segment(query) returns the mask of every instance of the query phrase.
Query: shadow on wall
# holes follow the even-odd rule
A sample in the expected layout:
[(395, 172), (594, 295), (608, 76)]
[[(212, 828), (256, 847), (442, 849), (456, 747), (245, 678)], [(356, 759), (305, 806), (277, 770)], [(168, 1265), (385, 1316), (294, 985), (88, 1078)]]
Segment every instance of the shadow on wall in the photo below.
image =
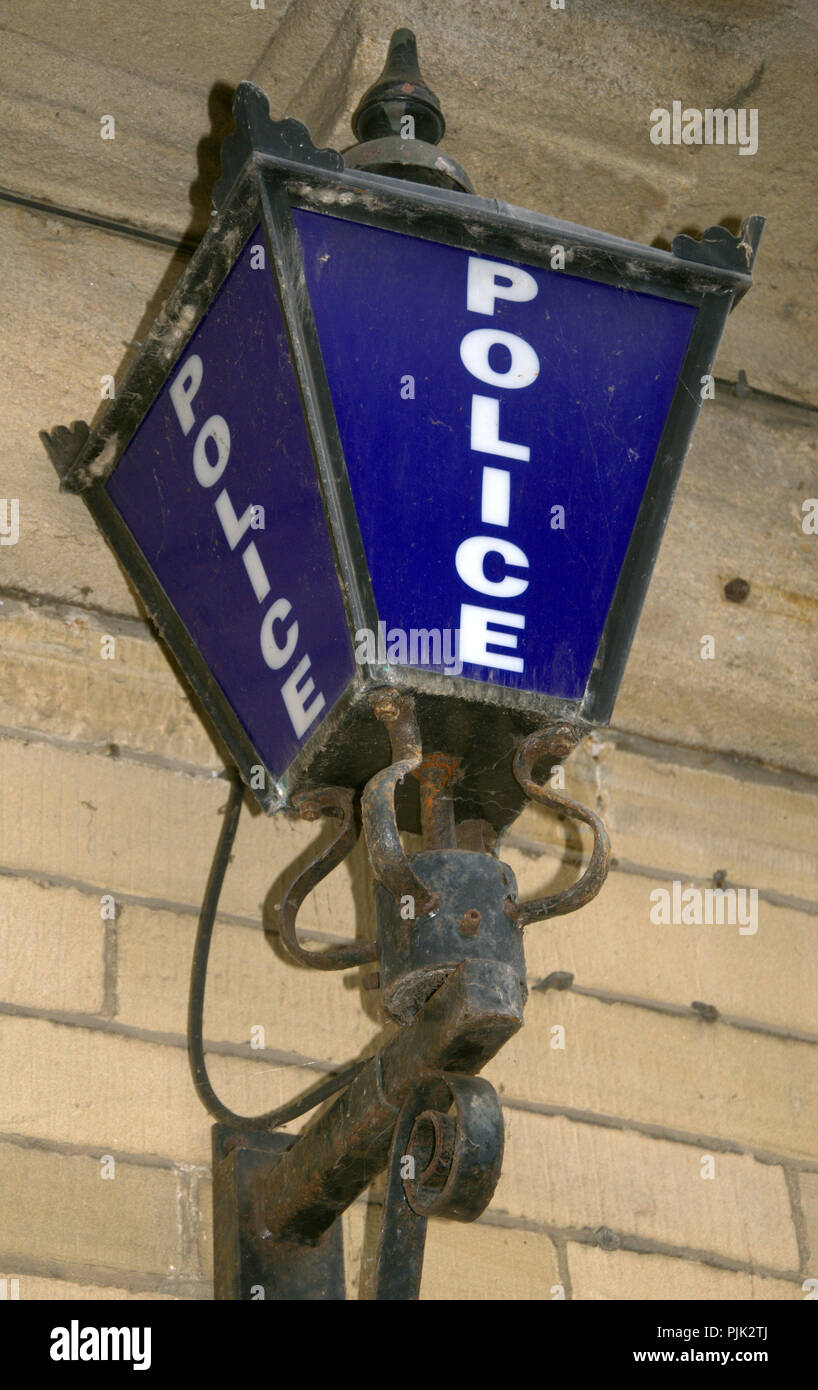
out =
[[(231, 111), (236, 88), (224, 82), (216, 82), (211, 89), (208, 99), (209, 130), (197, 143), (197, 174), (189, 186), (190, 220), (163, 275), (150, 299), (116, 369), (115, 378), (120, 383), (132, 365), (164, 304), (170, 296), (184, 271), (193, 252), (211, 223), (212, 190), (220, 175), (220, 148), (223, 140), (236, 128)], [(91, 422), (91, 428), (95, 429), (107, 410), (108, 402), (102, 399)]]

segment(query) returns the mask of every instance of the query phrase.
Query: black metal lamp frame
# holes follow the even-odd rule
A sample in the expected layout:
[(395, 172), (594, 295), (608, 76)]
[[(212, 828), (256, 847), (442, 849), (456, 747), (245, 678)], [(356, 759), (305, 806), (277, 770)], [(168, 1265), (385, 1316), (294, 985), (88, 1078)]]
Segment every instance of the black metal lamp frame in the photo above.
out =
[[(522, 803), (510, 775), (485, 798), (485, 768), (548, 719), (566, 720), (582, 730), (608, 723), (690, 438), (701, 404), (701, 378), (710, 371), (727, 314), (748, 288), (763, 218), (747, 218), (739, 238), (720, 228), (709, 229), (700, 242), (677, 236), (671, 253), (457, 191), (344, 169), (341, 154), (313, 147), (307, 129), (294, 120), (271, 121), (263, 92), (243, 82), (236, 97), (237, 132), (224, 143), (222, 178), (213, 195), (220, 211), (155, 325), (136, 364), (92, 437), (82, 423), (45, 437), (65, 490), (81, 494), (247, 783), (253, 769), (264, 768), (264, 788), (252, 792), (268, 812), (285, 808), (296, 788), (332, 779), (360, 788), (382, 763), (387, 750), (371, 717), (367, 695), (374, 687), (390, 684), (414, 698), (424, 742), (465, 758), (468, 765), (457, 794), (463, 813), (488, 815), (498, 830), (518, 813)], [(570, 701), (460, 678), (454, 696), (451, 680), (432, 671), (400, 666), (359, 665), (350, 686), (277, 781), (215, 679), (105, 490), (107, 480), (253, 229), (261, 222), (297, 373), (351, 629), (377, 630), (378, 616), (290, 209), (308, 209), (445, 243), (481, 253), (546, 268), (557, 245), (570, 257), (570, 274), (691, 304), (699, 312), (584, 696)], [(417, 804), (399, 808), (400, 823), (418, 828)], [(491, 757), (481, 765), (477, 742), (491, 746)]]

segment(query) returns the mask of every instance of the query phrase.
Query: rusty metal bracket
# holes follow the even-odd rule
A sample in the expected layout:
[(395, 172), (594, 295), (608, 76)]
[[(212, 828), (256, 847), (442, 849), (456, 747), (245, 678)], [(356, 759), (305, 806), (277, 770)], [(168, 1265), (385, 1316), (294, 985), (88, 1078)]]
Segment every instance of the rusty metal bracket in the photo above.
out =
[(412, 701), (393, 690), (381, 690), (372, 697), (375, 716), (385, 724), (389, 734), (393, 757), (392, 763), (374, 775), (367, 784), (362, 795), (362, 819), (371, 866), (375, 877), (397, 900), (409, 895), (414, 901), (414, 917), (433, 916), (440, 906), (439, 895), (430, 891), (415, 874), (401, 843), (395, 812), (395, 790), (405, 777), (419, 769), (422, 763), (421, 741)]
[(357, 842), (359, 833), (355, 818), (351, 791), (345, 788), (325, 787), (301, 792), (292, 798), (292, 804), (304, 820), (315, 821), (322, 815), (337, 817), (341, 822), (340, 829), (330, 845), (320, 852), (289, 886), (278, 913), (280, 939), (290, 955), (300, 963), (315, 969), (331, 970), (344, 969), (377, 960), (376, 943), (366, 942), (333, 946), (319, 952), (307, 950), (299, 943), (296, 930), (297, 914), (306, 897), (350, 852)]
[(425, 850), (411, 858), (414, 873), (441, 898), (441, 907), (434, 920), (406, 921), (400, 904), (379, 884), (375, 884), (375, 899), (381, 1002), (387, 1015), (405, 1025), (464, 959), (502, 961), (516, 973), (523, 999), (527, 993), (522, 931), (509, 918), (506, 905), (517, 896), (515, 877), (510, 867), (488, 853), (454, 850)]
[(296, 1140), (295, 1136), (280, 1134), (251, 1134), (218, 1123), (212, 1127), (213, 1193), (214, 1294), (216, 1301), (270, 1300), (339, 1301), (346, 1299), (342, 1223), (339, 1217), (315, 1245), (282, 1245), (271, 1241), (260, 1208), (264, 1180)]
[[(503, 1127), (498, 1099), (489, 1083), (474, 1076), (522, 1024), (522, 992), (514, 971), (502, 962), (466, 960), (424, 1005), (415, 1020), (390, 1039), (310, 1128), (298, 1136), (246, 1134), (240, 1126), (216, 1125), (213, 1132), (216, 1297), (220, 1299), (343, 1299), (341, 1214), (393, 1157), (376, 1284), (375, 1298), (416, 1298), (420, 1279), (426, 1221), (432, 1213), (463, 1221), (475, 1219), (490, 1201), (499, 1175), (503, 1149)], [(408, 1251), (407, 1269), (401, 1270), (403, 1248)], [(414, 1162), (401, 1173), (404, 1154)]]
[(495, 1090), (485, 1079), (445, 1073), (421, 1078), (402, 1108), (393, 1135), (381, 1226), (374, 1287), (374, 1300), (415, 1300), (419, 1295), (428, 1217), (433, 1215), (461, 1221), (473, 1221), (487, 1208), (499, 1180), (504, 1148), (503, 1117)]
[(285, 1153), (265, 1183), (264, 1223), (276, 1241), (314, 1243), (387, 1165), (398, 1113), (423, 1077), (441, 1072), (470, 1076), (481, 1070), (522, 1024), (522, 992), (518, 973), (503, 961), (467, 959), (449, 975), (411, 1021), (385, 1043), (377, 1059), (369, 1062), (340, 1096), (299, 1137), (297, 1143)]
[[(339, 821), (337, 834), (289, 886), (279, 913), (280, 938), (293, 958), (315, 969), (337, 969), (379, 959), (386, 1008), (403, 1025), (372, 1060), (355, 1064), (300, 1101), (257, 1117), (234, 1116), (214, 1095), (204, 1067), (201, 1021), (207, 954), (220, 891), (238, 821), (242, 791), (233, 786), (205, 900), (192, 975), (190, 1042), (193, 1071), (199, 1095), (221, 1124), (214, 1134), (217, 1298), (332, 1299), (344, 1297), (341, 1214), (383, 1168), (389, 1169), (374, 1287), (375, 1300), (413, 1300), (419, 1296), (428, 1218), (433, 1215), (466, 1221), (477, 1219), (492, 1198), (503, 1159), (503, 1123), (498, 1099), (490, 1084), (474, 1075), (520, 1027), (526, 990), (521, 926), (574, 909), (593, 898), (605, 878), (610, 852), (607, 834), (595, 813), (532, 781), (535, 766), (542, 757), (563, 758), (577, 742), (578, 732), (568, 724), (556, 724), (525, 739), (514, 760), (514, 776), (529, 798), (580, 819), (595, 832), (591, 863), (575, 885), (562, 893), (519, 905), (513, 873), (488, 850), (491, 828), (476, 822), (456, 830), (450, 790), (459, 768), (455, 759), (439, 752), (423, 757), (413, 704), (393, 689), (376, 695), (373, 712), (388, 728), (394, 761), (370, 780), (363, 794), (362, 819), (376, 882), (379, 943), (348, 943), (313, 953), (299, 944), (296, 917), (305, 897), (356, 845), (358, 834), (352, 791), (341, 786), (305, 790), (292, 799), (295, 810), (308, 821), (326, 815)], [(425, 849), (410, 859), (401, 845), (395, 814), (395, 789), (410, 774), (419, 780)], [(277, 1126), (335, 1092), (336, 1099), (299, 1138), (257, 1133)], [(416, 913), (404, 921), (402, 898), (412, 896)]]
[(460, 772), (462, 764), (460, 759), (434, 752), (425, 755), (413, 774), (419, 784), (420, 817), (424, 848), (428, 850), (445, 850), (455, 848), (457, 844), (454, 811), (451, 789)]
[(561, 811), (574, 819), (582, 821), (593, 830), (594, 841), (590, 862), (581, 877), (571, 887), (556, 894), (543, 896), (525, 903), (509, 900), (508, 911), (515, 923), (522, 927), (537, 921), (574, 911), (590, 902), (599, 892), (607, 876), (610, 859), (610, 841), (603, 822), (596, 813), (565, 796), (560, 795), (533, 780), (533, 768), (545, 755), (563, 759), (578, 742), (578, 732), (570, 725), (562, 723), (549, 726), (530, 735), (518, 748), (514, 761), (514, 775), (522, 789), (530, 799), (544, 806)]

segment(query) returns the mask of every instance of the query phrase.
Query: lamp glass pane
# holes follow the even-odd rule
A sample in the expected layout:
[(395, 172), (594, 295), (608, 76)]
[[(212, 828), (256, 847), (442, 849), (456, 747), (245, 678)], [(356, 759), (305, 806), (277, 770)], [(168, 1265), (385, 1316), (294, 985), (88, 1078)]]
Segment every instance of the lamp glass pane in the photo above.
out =
[(310, 296), (389, 659), (454, 672), (460, 663), (449, 658), (457, 631), (463, 677), (558, 697), (580, 698), (585, 689), (694, 326), (697, 308), (682, 302), (549, 270), (478, 257), (467, 250), (313, 211), (294, 209)]
[(279, 777), (331, 709), (355, 672), (347, 623), (288, 342), (261, 232), (257, 227), (106, 484), (106, 490), (269, 770)]

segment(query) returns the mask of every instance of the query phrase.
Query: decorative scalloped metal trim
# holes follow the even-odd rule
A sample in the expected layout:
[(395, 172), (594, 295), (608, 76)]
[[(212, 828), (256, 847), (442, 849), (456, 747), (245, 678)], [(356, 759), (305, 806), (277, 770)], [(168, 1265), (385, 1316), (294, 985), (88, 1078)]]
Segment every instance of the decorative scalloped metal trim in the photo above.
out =
[(684, 234), (676, 236), (672, 243), (672, 252), (677, 257), (703, 264), (744, 273), (751, 273), (766, 219), (759, 215), (753, 215), (743, 220), (740, 234), (736, 236), (720, 225), (709, 227), (698, 241)]
[(212, 199), (215, 209), (221, 210), (245, 165), (254, 153), (267, 153), (288, 161), (333, 172), (342, 172), (345, 166), (343, 157), (339, 152), (326, 148), (316, 148), (305, 124), (292, 118), (275, 121), (270, 118), (268, 99), (263, 91), (251, 82), (242, 80), (237, 89), (232, 108), (237, 130), (225, 139), (221, 147), (221, 176), (213, 190)]
[(84, 420), (76, 420), (69, 426), (56, 426), (50, 433), (44, 430), (40, 432), (39, 436), (50, 458), (61, 481), (63, 481), (84, 449), (90, 436), (90, 427)]

